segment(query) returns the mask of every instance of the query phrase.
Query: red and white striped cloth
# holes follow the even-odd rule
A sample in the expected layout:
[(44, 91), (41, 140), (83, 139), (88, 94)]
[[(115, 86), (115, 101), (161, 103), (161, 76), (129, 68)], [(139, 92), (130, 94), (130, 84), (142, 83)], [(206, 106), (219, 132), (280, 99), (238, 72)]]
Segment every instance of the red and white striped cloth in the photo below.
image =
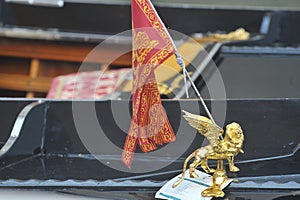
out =
[(104, 72), (100, 71), (94, 71), (75, 73), (67, 75), (62, 75), (57, 77), (53, 79), (50, 90), (47, 95), (47, 98), (72, 99), (100, 99), (109, 94), (113, 92), (116, 87), (125, 77), (130, 71), (131, 69), (126, 68), (124, 69), (112, 70), (108, 70)]

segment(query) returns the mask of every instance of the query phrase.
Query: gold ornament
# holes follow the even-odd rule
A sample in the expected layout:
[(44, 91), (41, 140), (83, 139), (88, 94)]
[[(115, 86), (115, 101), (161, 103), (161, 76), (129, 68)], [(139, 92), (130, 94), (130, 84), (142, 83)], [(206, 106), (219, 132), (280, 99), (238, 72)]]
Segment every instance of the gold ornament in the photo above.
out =
[[(238, 172), (239, 168), (234, 165), (234, 157), (239, 153), (244, 153), (242, 147), (244, 139), (244, 135), (241, 126), (235, 122), (231, 123), (226, 126), (226, 133), (224, 139), (222, 137), (224, 130), (209, 119), (203, 116), (192, 114), (188, 112), (184, 111), (184, 117), (193, 128), (197, 129), (199, 133), (200, 133), (208, 139), (210, 143), (209, 145), (202, 147), (196, 150), (186, 158), (183, 168), (182, 172), (182, 176), (180, 180), (173, 184), (173, 188), (177, 187), (183, 180), (185, 171), (188, 163), (190, 159), (194, 158), (194, 160), (189, 166), (189, 172), (191, 178), (196, 178), (199, 176), (195, 173), (195, 169), (200, 165), (206, 173), (214, 173), (213, 178), (213, 182), (212, 186), (202, 192), (202, 196), (207, 197), (222, 197), (225, 195), (220, 186), (229, 179), (228, 178), (224, 169), (224, 164), (223, 160), (227, 159), (229, 166), (229, 170), (232, 172)], [(208, 165), (208, 159), (218, 160), (217, 169), (211, 169)]]

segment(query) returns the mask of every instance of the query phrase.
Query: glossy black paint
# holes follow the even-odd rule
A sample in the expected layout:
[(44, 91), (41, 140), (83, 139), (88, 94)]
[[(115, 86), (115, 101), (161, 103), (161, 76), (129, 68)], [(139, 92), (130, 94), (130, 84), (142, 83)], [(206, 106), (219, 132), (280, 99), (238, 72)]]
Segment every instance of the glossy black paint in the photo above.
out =
[[(66, 2), (64, 7), (60, 8), (23, 5), (4, 2), (1, 8), (2, 12), (2, 22), (4, 26), (32, 27), (45, 29), (50, 28), (58, 29), (64, 31), (114, 34), (131, 29), (131, 16), (130, 5), (102, 4), (72, 3)], [(156, 6), (157, 10), (168, 28), (187, 34), (200, 32), (230, 31), (240, 27), (245, 27), (248, 31), (258, 33), (260, 28), (262, 17), (266, 11), (248, 10), (214, 9), (192, 8), (194, 7), (183, 8)]]
[[(0, 167), (0, 176), (2, 180), (13, 179), (19, 179), (23, 180), (36, 179), (46, 180), (50, 179), (65, 180), (69, 179), (82, 180), (92, 179), (101, 180), (129, 177), (138, 174), (133, 174), (129, 171), (121, 172), (103, 164), (90, 155), (80, 139), (74, 124), (72, 113), (72, 101), (48, 101), (31, 111), (25, 123), (18, 141), (5, 157), (1, 158)], [(279, 160), (271, 157), (290, 155), (299, 143), (299, 137), (300, 99), (274, 99), (260, 100), (227, 100), (226, 124), (233, 121), (241, 123), (245, 134), (244, 155), (238, 155), (237, 160), (242, 170), (237, 176), (242, 177), (250, 175), (254, 176), (294, 174), (299, 173), (298, 163), (299, 159), (299, 153)], [(163, 162), (170, 162), (168, 166), (157, 172), (166, 172), (174, 170), (180, 170), (184, 158), (202, 144), (203, 136), (197, 133), (182, 119), (180, 110), (184, 109), (192, 112), (196, 110), (193, 103), (200, 104), (196, 99), (194, 102), (181, 100), (180, 102), (174, 100), (162, 101), (176, 134), (183, 134), (196, 135), (195, 139), (190, 142), (190, 146), (179, 159), (172, 160), (177, 152), (169, 152), (156, 158), (150, 157), (145, 154), (145, 158), (135, 157), (132, 168), (133, 172), (136, 167)], [(94, 102), (99, 122), (102, 127), (104, 133), (114, 145), (122, 148), (125, 140), (126, 133), (117, 126), (115, 120), (122, 120), (125, 125), (129, 127), (130, 118), (122, 118), (129, 108), (130, 103), (126, 101), (83, 101), (78, 103), (84, 106)], [(11, 127), (19, 110), (29, 102), (28, 100), (6, 100), (2, 99), (0, 105), (1, 109), (5, 115), (1, 115), (0, 120), (7, 122), (0, 125), (3, 134), (3, 143), (10, 131), (7, 127)], [(92, 152), (100, 156), (100, 160), (110, 162), (121, 162), (120, 155), (111, 153)], [(154, 180), (165, 180), (176, 174), (172, 173), (162, 176), (149, 177)], [(112, 117), (111, 105), (115, 105), (121, 114), (117, 117)], [(40, 150), (42, 130), (45, 130), (45, 149)], [(184, 142), (179, 140), (169, 145), (173, 146), (179, 145)], [(257, 161), (258, 158), (272, 158), (268, 161)], [(220, 100), (214, 100), (216, 104), (223, 102)], [(278, 165), (270, 171), (270, 166)], [(204, 114), (203, 107), (199, 109)], [(46, 121), (41, 117), (46, 115)], [(100, 146), (102, 141), (96, 141)], [(180, 132), (177, 132), (180, 123)], [(93, 131), (87, 128), (86, 132)], [(220, 119), (216, 118), (219, 124)], [(209, 106), (211, 101), (207, 101)]]

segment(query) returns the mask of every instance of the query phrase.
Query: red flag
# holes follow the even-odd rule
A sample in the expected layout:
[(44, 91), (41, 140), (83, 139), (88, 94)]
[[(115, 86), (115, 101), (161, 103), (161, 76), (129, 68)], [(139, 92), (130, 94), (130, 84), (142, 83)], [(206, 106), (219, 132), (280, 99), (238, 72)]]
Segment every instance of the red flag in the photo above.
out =
[(168, 58), (174, 54), (176, 50), (172, 40), (166, 28), (162, 22), (152, 4), (149, 0), (132, 0), (132, 15), (133, 37), (132, 65), (133, 69), (133, 83), (132, 94), (133, 113), (130, 127), (124, 146), (122, 157), (122, 161), (130, 168), (137, 143), (140, 146), (143, 152), (147, 152), (155, 150), (157, 144), (161, 145), (175, 140), (175, 136), (166, 114), (162, 106), (154, 72), (154, 70)]

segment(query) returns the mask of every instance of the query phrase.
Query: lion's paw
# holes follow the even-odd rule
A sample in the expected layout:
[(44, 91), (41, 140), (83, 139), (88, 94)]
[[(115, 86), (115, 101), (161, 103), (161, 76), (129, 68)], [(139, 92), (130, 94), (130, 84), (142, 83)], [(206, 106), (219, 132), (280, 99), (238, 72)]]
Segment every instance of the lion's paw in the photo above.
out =
[(198, 178), (200, 176), (198, 175), (194, 172), (193, 172), (191, 173), (190, 174), (190, 178)]
[(241, 170), (239, 168), (235, 166), (232, 166), (228, 169), (232, 172), (239, 172)]

